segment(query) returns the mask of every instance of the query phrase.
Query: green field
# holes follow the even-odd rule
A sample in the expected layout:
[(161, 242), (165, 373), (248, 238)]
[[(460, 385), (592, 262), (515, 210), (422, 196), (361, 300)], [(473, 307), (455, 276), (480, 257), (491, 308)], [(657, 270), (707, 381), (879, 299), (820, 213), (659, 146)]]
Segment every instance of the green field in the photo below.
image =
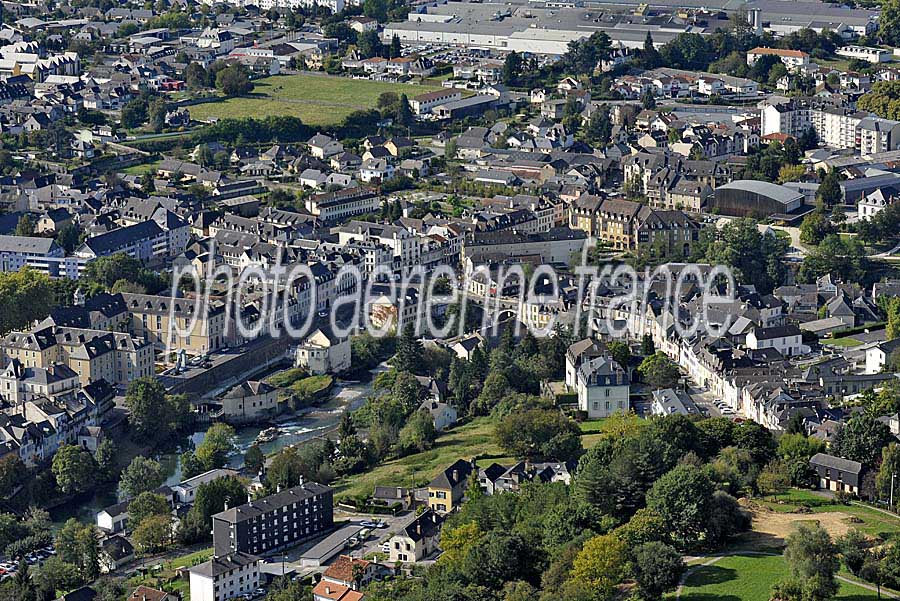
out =
[(352, 79), (325, 75), (300, 74), (287, 76), (276, 76), (255, 80), (254, 90), (249, 96), (190, 106), (189, 110), (193, 119), (203, 120), (214, 118), (236, 118), (276, 116), (296, 116), (309, 125), (329, 125), (338, 123), (353, 111), (375, 107), (379, 95), (384, 92), (404, 93), (412, 96), (440, 88), (408, 84), (399, 84)]
[[(773, 584), (788, 574), (787, 566), (780, 555), (733, 555), (722, 558), (711, 565), (693, 567), (687, 576), (680, 600), (685, 601), (763, 601), (768, 598)], [(868, 601), (877, 599), (877, 594), (861, 587), (841, 582), (839, 592), (835, 599), (846, 601)], [(674, 600), (676, 595), (670, 595), (667, 599)]]
[(480, 455), (491, 456), (488, 462), (496, 460), (507, 465), (513, 460), (503, 457), (503, 453), (495, 441), (494, 422), (486, 417), (481, 417), (441, 435), (430, 450), (383, 463), (367, 472), (344, 478), (335, 483), (336, 497), (371, 495), (375, 486), (396, 486), (405, 487), (425, 485), (445, 468), (458, 459), (470, 459)]

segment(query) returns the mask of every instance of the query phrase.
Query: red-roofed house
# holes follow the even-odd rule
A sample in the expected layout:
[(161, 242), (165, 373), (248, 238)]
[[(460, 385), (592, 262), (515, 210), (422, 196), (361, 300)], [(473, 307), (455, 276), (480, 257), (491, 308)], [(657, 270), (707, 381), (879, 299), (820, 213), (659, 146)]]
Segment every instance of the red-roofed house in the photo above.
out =
[(762, 56), (777, 56), (786, 67), (790, 70), (795, 70), (803, 66), (809, 65), (810, 56), (805, 52), (798, 50), (783, 49), (777, 48), (757, 47), (747, 52), (747, 64), (750, 66), (754, 65)]

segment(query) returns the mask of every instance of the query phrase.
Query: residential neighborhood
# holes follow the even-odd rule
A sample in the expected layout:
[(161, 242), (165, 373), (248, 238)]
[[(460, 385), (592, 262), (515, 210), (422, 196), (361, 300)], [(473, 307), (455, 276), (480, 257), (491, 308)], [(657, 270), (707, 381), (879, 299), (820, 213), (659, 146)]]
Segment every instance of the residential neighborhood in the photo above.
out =
[(736, 0), (597, 3), (532, 0), (379, 0), (38, 2), (0, 9), (0, 599), (31, 601), (557, 601), (682, 600), (811, 601), (900, 598), (900, 19), (900, 1)]

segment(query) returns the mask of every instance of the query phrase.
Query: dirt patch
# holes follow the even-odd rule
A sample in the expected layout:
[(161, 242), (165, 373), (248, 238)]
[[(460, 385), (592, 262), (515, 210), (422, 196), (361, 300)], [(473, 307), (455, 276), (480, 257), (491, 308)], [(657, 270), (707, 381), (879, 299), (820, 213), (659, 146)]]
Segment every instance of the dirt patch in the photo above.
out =
[(788, 535), (795, 531), (800, 523), (817, 523), (826, 530), (834, 537), (845, 534), (852, 526), (851, 515), (843, 512), (803, 513), (779, 513), (754, 505), (747, 508), (751, 511), (753, 520), (752, 532), (747, 535), (751, 539), (757, 538), (771, 542), (780, 541), (780, 545)]

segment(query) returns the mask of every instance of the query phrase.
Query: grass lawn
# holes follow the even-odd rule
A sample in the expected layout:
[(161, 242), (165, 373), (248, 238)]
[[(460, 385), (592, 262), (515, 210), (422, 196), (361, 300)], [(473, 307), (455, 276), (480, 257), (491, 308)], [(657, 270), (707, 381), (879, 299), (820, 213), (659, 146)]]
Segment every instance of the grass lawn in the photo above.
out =
[(855, 521), (848, 526), (857, 529), (871, 536), (875, 536), (885, 539), (897, 536), (900, 532), (900, 516), (893, 516), (885, 514), (869, 507), (855, 504), (849, 505), (831, 503), (830, 499), (819, 496), (809, 491), (797, 489), (793, 489), (782, 495), (775, 501), (755, 499), (754, 501), (778, 513), (792, 513), (803, 507), (808, 507), (811, 511), (809, 519), (814, 520), (816, 514), (839, 512), (851, 516)]
[(354, 111), (374, 107), (380, 94), (384, 92), (406, 93), (409, 97), (440, 88), (409, 84), (399, 84), (352, 79), (325, 75), (299, 74), (287, 76), (276, 76), (255, 80), (253, 93), (249, 96), (196, 105), (189, 107), (192, 118), (203, 120), (215, 117), (226, 118), (264, 117), (273, 115), (298, 117), (305, 123), (312, 125), (328, 125), (338, 123)]
[[(788, 569), (781, 555), (766, 556), (762, 555), (734, 555), (722, 558), (712, 565), (694, 567), (687, 577), (681, 597), (681, 601), (763, 601), (768, 598), (773, 584), (787, 575)], [(839, 592), (835, 599), (847, 601), (868, 601), (877, 599), (877, 594), (861, 587), (841, 582)], [(675, 600), (675, 594), (669, 594), (668, 600)]]
[(127, 175), (143, 175), (146, 173), (155, 173), (161, 161), (154, 161), (152, 162), (135, 165), (122, 169), (120, 172)]
[(142, 584), (152, 588), (163, 589), (170, 593), (180, 593), (185, 601), (190, 601), (190, 588), (189, 581), (178, 577), (176, 570), (182, 567), (189, 567), (200, 564), (210, 558), (213, 552), (213, 548), (207, 548), (162, 562), (162, 569), (154, 571), (149, 571), (142, 575), (138, 575), (128, 579), (125, 587), (131, 590)]
[(830, 339), (826, 338), (821, 340), (822, 343), (826, 345), (849, 348), (864, 344), (860, 341), (851, 337), (838, 337), (840, 338)]
[(470, 459), (479, 455), (491, 456), (487, 463), (505, 455), (495, 441), (493, 421), (485, 417), (475, 419), (440, 436), (430, 450), (384, 463), (364, 473), (341, 479), (334, 484), (337, 498), (352, 496), (371, 495), (375, 486), (398, 486), (402, 487), (423, 486), (444, 469), (458, 459)]

